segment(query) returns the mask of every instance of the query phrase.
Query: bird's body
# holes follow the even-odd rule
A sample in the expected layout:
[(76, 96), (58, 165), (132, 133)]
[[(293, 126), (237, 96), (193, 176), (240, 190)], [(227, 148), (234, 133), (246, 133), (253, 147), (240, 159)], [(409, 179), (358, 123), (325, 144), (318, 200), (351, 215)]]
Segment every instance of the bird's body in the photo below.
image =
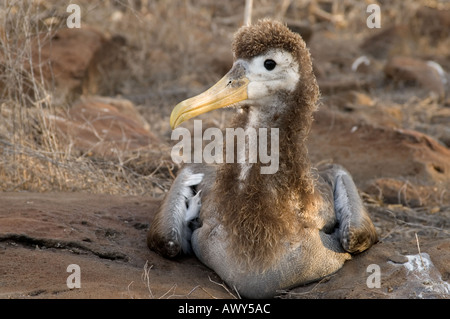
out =
[[(313, 281), (339, 270), (352, 253), (363, 251), (371, 246), (377, 238), (373, 225), (364, 207), (349, 173), (337, 164), (315, 169), (311, 167), (305, 142), (308, 136), (319, 93), (308, 51), (299, 35), (292, 33), (281, 23), (264, 20), (253, 26), (241, 28), (236, 35), (233, 47), (236, 60), (230, 72), (211, 89), (198, 96), (180, 103), (171, 114), (171, 125), (175, 126), (201, 113), (232, 104), (243, 110), (237, 114), (230, 127), (241, 127), (245, 131), (251, 128), (278, 128), (277, 143), (280, 169), (270, 174), (261, 173), (263, 164), (260, 158), (255, 162), (249, 161), (248, 151), (245, 163), (228, 163), (213, 165), (188, 165), (181, 169), (152, 224), (148, 236), (149, 247), (168, 257), (175, 257), (190, 242), (195, 255), (241, 295), (247, 297), (272, 297), (278, 291)], [(190, 206), (188, 200), (201, 190), (201, 206)], [(186, 224), (186, 211), (190, 215), (198, 209), (198, 218), (187, 218), (191, 221)]]

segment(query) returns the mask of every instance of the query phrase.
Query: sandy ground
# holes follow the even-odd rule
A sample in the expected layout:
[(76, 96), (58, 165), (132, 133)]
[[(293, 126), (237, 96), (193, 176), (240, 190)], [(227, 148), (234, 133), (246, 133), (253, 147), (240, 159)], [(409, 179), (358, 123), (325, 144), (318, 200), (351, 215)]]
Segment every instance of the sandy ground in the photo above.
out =
[[(213, 272), (204, 266), (194, 257), (184, 257), (168, 261), (146, 248), (145, 235), (158, 202), (152, 199), (132, 196), (127, 197), (70, 193), (31, 194), (27, 193), (2, 193), (0, 197), (0, 257), (1, 263), (0, 298), (124, 298), (128, 299), (173, 298), (232, 298), (236, 297)], [(450, 273), (450, 239), (436, 225), (448, 224), (449, 214), (434, 215), (432, 219), (412, 211), (390, 211), (370, 206), (370, 211), (378, 230), (382, 229), (379, 243), (367, 251), (349, 261), (336, 273), (318, 282), (280, 293), (279, 298), (450, 298), (448, 281)], [(66, 269), (74, 263), (80, 267), (80, 288), (68, 289), (67, 280), (74, 272)], [(379, 281), (370, 276), (374, 275), (373, 264), (379, 266), (380, 277)], [(425, 264), (422, 270), (417, 258), (419, 248)], [(415, 238), (415, 233), (419, 234), (419, 247)], [(415, 260), (408, 261), (408, 256), (416, 256)], [(417, 222), (427, 220), (426, 226)]]
[[(158, 202), (150, 198), (90, 195), (77, 193), (38, 194), (20, 193), (3, 193), (0, 197), (1, 204), (0, 251), (1, 265), (0, 298), (151, 298), (183, 296), (206, 298), (213, 296), (221, 298), (230, 296), (222, 287), (209, 280), (219, 280), (212, 272), (198, 262), (194, 257), (173, 261), (162, 258), (147, 249), (145, 242), (145, 236), (152, 214)], [(72, 264), (80, 265), (81, 288), (68, 289), (67, 279), (73, 272), (67, 272), (67, 267)]]

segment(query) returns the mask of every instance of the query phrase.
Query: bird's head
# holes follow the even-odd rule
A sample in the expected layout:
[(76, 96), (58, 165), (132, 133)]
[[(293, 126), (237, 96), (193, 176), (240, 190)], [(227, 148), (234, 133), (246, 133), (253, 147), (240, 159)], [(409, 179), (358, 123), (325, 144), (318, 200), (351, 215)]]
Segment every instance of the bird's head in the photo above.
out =
[(207, 91), (179, 103), (172, 112), (170, 119), (172, 130), (185, 121), (201, 114), (220, 108), (231, 106), (241, 107), (248, 106), (257, 107), (267, 105), (276, 105), (273, 100), (281, 93), (287, 93), (297, 99), (309, 100), (314, 104), (318, 96), (318, 89), (315, 78), (312, 72), (312, 67), (309, 52), (300, 36), (290, 30), (280, 22), (264, 19), (252, 26), (241, 27), (234, 36), (233, 47), (235, 61), (231, 69), (226, 75)]

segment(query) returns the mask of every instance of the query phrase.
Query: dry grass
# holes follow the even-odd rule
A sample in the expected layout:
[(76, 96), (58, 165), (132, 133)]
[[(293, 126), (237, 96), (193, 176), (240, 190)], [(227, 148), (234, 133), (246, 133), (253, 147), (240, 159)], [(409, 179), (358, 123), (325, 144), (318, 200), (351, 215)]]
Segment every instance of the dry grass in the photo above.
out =
[[(3, 181), (2, 190), (16, 190), (27, 189), (36, 185), (45, 189), (45, 184), (58, 184), (62, 173), (58, 165), (53, 165), (63, 160), (64, 154), (58, 151), (58, 146), (51, 127), (47, 127), (42, 119), (43, 110), (52, 108), (51, 98), (43, 78), (35, 75), (32, 61), (31, 42), (35, 35), (45, 31), (41, 30), (39, 25), (30, 19), (37, 14), (35, 7), (29, 3), (25, 2), (19, 6), (7, 3), (2, 13), (2, 30), (0, 59), (2, 72), (0, 81), (1, 95), (1, 123), (0, 128), (1, 158), (0, 175)], [(51, 179), (46, 181), (43, 175), (47, 175)], [(49, 35), (51, 30), (47, 30)], [(42, 174), (44, 170), (47, 174)]]
[(57, 104), (53, 102), (55, 94), (50, 82), (43, 78), (43, 63), (31, 57), (37, 53), (32, 52), (32, 41), (49, 38), (62, 24), (49, 19), (55, 12), (55, 8), (30, 1), (11, 1), (3, 4), (0, 28), (0, 63), (1, 72), (0, 79), (0, 178), (2, 191), (87, 191), (97, 193), (122, 194), (159, 194), (158, 189), (167, 189), (167, 174), (159, 174), (158, 169), (166, 169), (167, 167), (148, 168), (148, 154), (118, 154), (117, 159), (90, 158), (73, 150), (70, 143), (61, 139), (56, 133), (56, 129), (48, 119), (48, 114), (55, 114), (70, 107), (65, 104)]
[[(57, 114), (71, 106), (69, 102), (55, 102), (57, 93), (52, 82), (44, 80), (42, 69), (47, 66), (32, 60), (32, 42), (40, 34), (44, 39), (65, 25), (67, 3), (42, 0), (11, 1), (7, 0), (0, 5), (0, 191), (87, 191), (95, 193), (126, 194), (158, 194), (170, 185), (171, 175), (166, 163), (149, 165), (153, 160), (149, 154), (120, 154), (114, 159), (93, 158), (72, 150), (70, 143), (60, 139), (48, 119), (48, 114)], [(120, 35), (126, 42), (123, 67), (105, 75), (99, 86), (99, 93), (110, 96), (121, 95), (135, 102), (139, 111), (149, 122), (154, 133), (167, 142), (169, 137), (168, 116), (173, 105), (179, 101), (206, 88), (223, 75), (231, 63), (230, 45), (233, 32), (243, 23), (245, 1), (237, 0), (222, 2), (202, 0), (172, 1), (159, 1), (145, 0), (139, 1), (113, 0), (93, 3), (86, 0), (75, 1), (81, 6), (82, 26), (93, 26), (106, 35)], [(360, 25), (365, 22), (367, 4), (363, 1), (337, 1), (301, 0), (283, 1), (255, 0), (252, 21), (268, 16), (286, 20), (308, 22), (317, 30), (338, 30), (354, 34), (356, 38), (368, 30)], [(411, 4), (399, 1), (391, 4), (383, 3), (384, 21), (406, 22), (420, 3)]]
[[(217, 299), (219, 298), (213, 295), (206, 289), (200, 285), (198, 285), (193, 288), (188, 292), (184, 294), (176, 294), (177, 284), (173, 284), (168, 290), (159, 297), (155, 296), (153, 292), (151, 287), (153, 283), (152, 282), (151, 269), (153, 268), (153, 264), (149, 266), (148, 261), (146, 261), (141, 278), (142, 282), (148, 291), (150, 299), (168, 299), (179, 298), (186, 299), (192, 297), (196, 297), (194, 293), (198, 290), (200, 290), (208, 296), (213, 299)], [(236, 299), (240, 298), (240, 297), (236, 290), (237, 297), (230, 291), (225, 284), (216, 282), (209, 277), (209, 281), (214, 284), (222, 288), (229, 294), (231, 298)], [(127, 290), (128, 290), (130, 297), (131, 295), (129, 287), (134, 283), (132, 281), (128, 286)]]

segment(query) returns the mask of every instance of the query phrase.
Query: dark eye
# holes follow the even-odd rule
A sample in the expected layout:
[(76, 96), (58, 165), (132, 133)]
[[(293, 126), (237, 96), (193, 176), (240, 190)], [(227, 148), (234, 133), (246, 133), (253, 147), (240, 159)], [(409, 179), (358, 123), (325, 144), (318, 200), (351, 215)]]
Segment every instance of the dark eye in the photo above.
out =
[(268, 70), (270, 71), (274, 69), (276, 65), (276, 62), (275, 61), (271, 59), (268, 59), (264, 61), (264, 67)]

